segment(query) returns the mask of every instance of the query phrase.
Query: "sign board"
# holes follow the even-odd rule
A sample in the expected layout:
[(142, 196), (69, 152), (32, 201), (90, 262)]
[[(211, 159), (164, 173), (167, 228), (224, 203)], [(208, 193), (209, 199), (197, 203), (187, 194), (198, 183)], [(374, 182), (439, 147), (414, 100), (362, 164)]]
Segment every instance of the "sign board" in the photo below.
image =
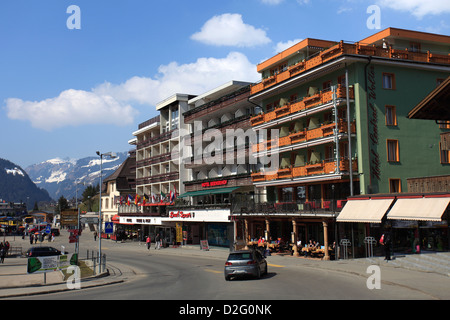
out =
[(182, 234), (183, 230), (182, 229), (182, 223), (176, 223), (176, 242), (178, 243), (182, 243), (183, 239)]
[(74, 226), (78, 225), (78, 210), (74, 209), (75, 210), (66, 210), (61, 212), (60, 217), (60, 222), (61, 226)]
[(80, 223), (83, 224), (97, 224), (99, 223), (99, 219), (98, 216), (92, 216), (88, 217), (80, 217)]
[(48, 224), (45, 230), (46, 235), (47, 234), (50, 234), (51, 232), (51, 226), (52, 225)]
[(208, 240), (201, 240), (200, 242), (201, 250), (209, 251), (209, 247)]
[(105, 234), (113, 234), (113, 222), (105, 222), (104, 231)]
[(27, 274), (36, 273), (41, 273), (57, 271), (68, 268), (71, 265), (77, 265), (78, 255), (76, 254), (72, 254), (70, 255), (50, 256), (36, 257), (32, 257), (28, 258), (27, 267)]

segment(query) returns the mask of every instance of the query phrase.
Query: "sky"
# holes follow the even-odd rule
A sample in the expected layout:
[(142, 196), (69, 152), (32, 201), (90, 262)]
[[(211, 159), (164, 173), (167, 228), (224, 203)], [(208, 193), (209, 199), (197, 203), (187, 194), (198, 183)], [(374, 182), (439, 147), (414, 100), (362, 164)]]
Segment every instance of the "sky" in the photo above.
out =
[(167, 0), (163, 1), (143, 0), (1, 0), (0, 5), (0, 157), (11, 161), (24, 168), (30, 165), (56, 158), (80, 159), (101, 152), (121, 152), (133, 149), (128, 143), (139, 124), (157, 115), (155, 104), (177, 93), (201, 94), (232, 80), (256, 82), (260, 79), (256, 65), (305, 38), (315, 38), (337, 41), (358, 41), (388, 27), (392, 27), (450, 35), (450, 0), (187, 0)]

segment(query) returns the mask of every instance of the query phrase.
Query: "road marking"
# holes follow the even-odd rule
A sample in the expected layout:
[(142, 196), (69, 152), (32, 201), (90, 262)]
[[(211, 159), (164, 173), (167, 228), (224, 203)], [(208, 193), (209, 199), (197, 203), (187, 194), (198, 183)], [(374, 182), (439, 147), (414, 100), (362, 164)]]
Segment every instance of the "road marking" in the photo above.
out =
[(272, 264), (268, 264), (268, 266), (279, 268), (283, 268), (286, 266)]
[(213, 273), (219, 274), (223, 273), (223, 271), (219, 271), (210, 269), (204, 269), (205, 271)]

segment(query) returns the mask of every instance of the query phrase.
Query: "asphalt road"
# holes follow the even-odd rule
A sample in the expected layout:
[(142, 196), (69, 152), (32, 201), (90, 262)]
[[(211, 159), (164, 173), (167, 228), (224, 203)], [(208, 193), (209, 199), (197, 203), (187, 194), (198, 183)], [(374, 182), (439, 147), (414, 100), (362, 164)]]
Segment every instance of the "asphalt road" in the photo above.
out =
[[(175, 255), (163, 253), (164, 249), (160, 251), (153, 250), (147, 251), (144, 246), (139, 250), (119, 250), (113, 246), (109, 248), (107, 242), (103, 249), (107, 254), (109, 263), (130, 267), (122, 269), (128, 279), (122, 284), (83, 290), (78, 290), (51, 295), (45, 295), (45, 300), (75, 300), (79, 299), (86, 300), (203, 300), (211, 301), (216, 300), (246, 300), (261, 301), (284, 300), (360, 300), (403, 299), (429, 299), (430, 297), (418, 291), (395, 285), (383, 284), (382, 290), (369, 290), (366, 285), (367, 277), (363, 277), (353, 274), (320, 269), (275, 265), (271, 264), (269, 259), (269, 273), (260, 279), (249, 279), (229, 281), (225, 281), (223, 273), (224, 261), (215, 257), (203, 257), (192, 255)], [(26, 299), (43, 299), (37, 296)]]

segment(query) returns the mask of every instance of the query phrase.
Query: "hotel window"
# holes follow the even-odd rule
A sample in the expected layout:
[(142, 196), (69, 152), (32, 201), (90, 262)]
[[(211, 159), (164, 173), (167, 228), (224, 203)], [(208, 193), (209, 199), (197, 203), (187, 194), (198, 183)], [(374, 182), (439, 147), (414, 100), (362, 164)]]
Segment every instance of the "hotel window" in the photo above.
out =
[(390, 162), (399, 162), (399, 145), (398, 140), (387, 140), (387, 161)]
[(443, 121), (441, 120), (436, 122), (438, 123), (440, 129), (450, 129), (450, 121)]
[(389, 126), (397, 126), (396, 107), (394, 106), (386, 106), (385, 109), (385, 115), (386, 125)]
[(395, 84), (395, 75), (391, 73), (383, 73), (383, 79), (382, 83), (383, 85), (383, 89), (394, 90), (395, 90), (396, 85)]
[(392, 193), (400, 193), (401, 191), (401, 180), (399, 179), (389, 179), (389, 192)]
[(420, 43), (412, 42), (410, 44), (410, 51), (413, 52), (420, 52), (421, 48), (421, 44)]
[(450, 150), (443, 150), (442, 145), (442, 143), (439, 144), (440, 148), (440, 163), (443, 164), (450, 164)]

